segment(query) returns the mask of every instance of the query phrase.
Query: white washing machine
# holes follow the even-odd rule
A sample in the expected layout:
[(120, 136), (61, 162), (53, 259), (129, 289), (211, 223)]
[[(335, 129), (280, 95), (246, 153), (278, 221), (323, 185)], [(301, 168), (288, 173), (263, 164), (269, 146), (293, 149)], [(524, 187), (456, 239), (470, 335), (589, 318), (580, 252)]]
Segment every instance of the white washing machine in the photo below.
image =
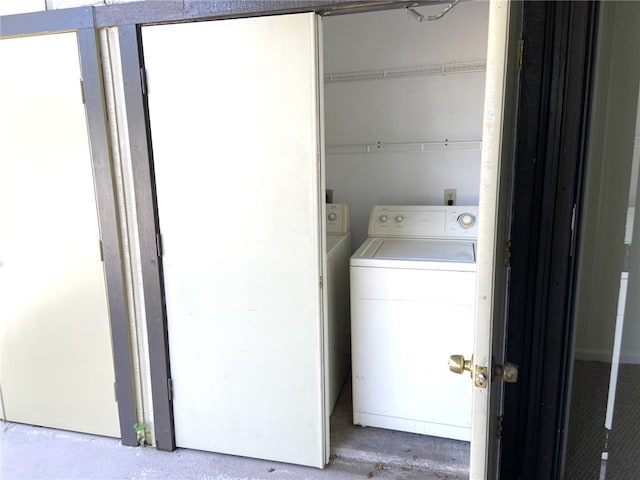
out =
[(457, 352), (472, 352), (475, 309), (477, 216), (477, 206), (375, 206), (371, 213), (367, 239), (350, 259), (353, 405), (353, 424), (378, 427), (469, 441), (471, 433), (471, 380), (449, 373), (448, 362), (450, 355)]
[(346, 204), (326, 204), (326, 216), (327, 272), (326, 285), (328, 302), (327, 307), (328, 330), (329, 338), (328, 344), (329, 352), (329, 392), (330, 412), (334, 408), (347, 377), (351, 366), (351, 350), (350, 329), (349, 260), (351, 253), (351, 240), (349, 211)]

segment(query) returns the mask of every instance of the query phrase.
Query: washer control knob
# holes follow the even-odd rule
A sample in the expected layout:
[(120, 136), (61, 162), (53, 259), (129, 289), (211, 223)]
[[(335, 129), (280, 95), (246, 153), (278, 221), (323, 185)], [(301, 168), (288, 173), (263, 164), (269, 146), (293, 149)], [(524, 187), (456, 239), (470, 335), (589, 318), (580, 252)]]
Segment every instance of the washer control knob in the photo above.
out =
[(388, 218), (388, 216), (386, 215), (381, 215), (380, 217), (380, 221), (383, 223), (387, 222)]
[(332, 212), (328, 214), (328, 219), (331, 221), (335, 221), (337, 218), (337, 214), (334, 212)]
[(469, 213), (464, 213), (460, 215), (459, 215), (457, 219), (458, 222), (461, 227), (466, 229), (470, 228), (475, 225), (476, 221), (476, 217), (473, 215)]
[(401, 215), (397, 215), (395, 218), (395, 220), (397, 223), (401, 223), (404, 219), (404, 218), (406, 218)]

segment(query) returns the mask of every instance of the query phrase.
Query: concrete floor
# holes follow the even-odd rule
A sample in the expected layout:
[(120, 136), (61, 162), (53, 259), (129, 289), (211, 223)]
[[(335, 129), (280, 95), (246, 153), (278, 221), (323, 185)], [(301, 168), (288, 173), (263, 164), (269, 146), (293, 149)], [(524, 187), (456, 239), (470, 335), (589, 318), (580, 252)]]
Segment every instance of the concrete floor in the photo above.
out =
[(407, 480), (456, 480), (468, 478), (469, 443), (382, 429), (357, 427), (351, 424), (351, 402), (350, 388), (346, 387), (331, 418), (331, 461), (324, 470), (280, 463), (177, 448), (175, 452), (163, 452), (151, 447), (125, 447), (115, 439), (0, 421), (0, 476), (3, 480), (52, 479), (76, 480), (95, 479), (149, 479), (248, 480), (326, 479), (347, 480), (369, 478)]

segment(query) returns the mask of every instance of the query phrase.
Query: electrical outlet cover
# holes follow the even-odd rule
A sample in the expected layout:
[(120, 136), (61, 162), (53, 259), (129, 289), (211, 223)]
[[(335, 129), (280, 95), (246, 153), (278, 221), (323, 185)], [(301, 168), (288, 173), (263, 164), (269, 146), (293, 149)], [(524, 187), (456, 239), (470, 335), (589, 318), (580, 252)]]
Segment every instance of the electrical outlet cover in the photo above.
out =
[(456, 205), (457, 203), (457, 193), (456, 189), (445, 189), (444, 192), (444, 205)]

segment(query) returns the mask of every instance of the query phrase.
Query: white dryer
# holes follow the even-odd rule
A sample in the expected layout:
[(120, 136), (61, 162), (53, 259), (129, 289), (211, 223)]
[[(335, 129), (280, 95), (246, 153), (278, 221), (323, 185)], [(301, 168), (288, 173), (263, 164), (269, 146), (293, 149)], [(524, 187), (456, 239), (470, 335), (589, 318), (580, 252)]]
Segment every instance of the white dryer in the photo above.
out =
[(375, 206), (370, 217), (368, 238), (350, 260), (353, 405), (353, 424), (378, 427), (470, 441), (471, 413), (471, 382), (450, 373), (447, 360), (453, 352), (472, 352), (475, 307), (476, 273), (477, 206)]
[(349, 211), (346, 204), (326, 204), (327, 277), (325, 282), (327, 293), (327, 307), (329, 366), (328, 396), (330, 404), (330, 412), (334, 408), (349, 372), (351, 363), (349, 274), (349, 260), (351, 253), (351, 240)]

